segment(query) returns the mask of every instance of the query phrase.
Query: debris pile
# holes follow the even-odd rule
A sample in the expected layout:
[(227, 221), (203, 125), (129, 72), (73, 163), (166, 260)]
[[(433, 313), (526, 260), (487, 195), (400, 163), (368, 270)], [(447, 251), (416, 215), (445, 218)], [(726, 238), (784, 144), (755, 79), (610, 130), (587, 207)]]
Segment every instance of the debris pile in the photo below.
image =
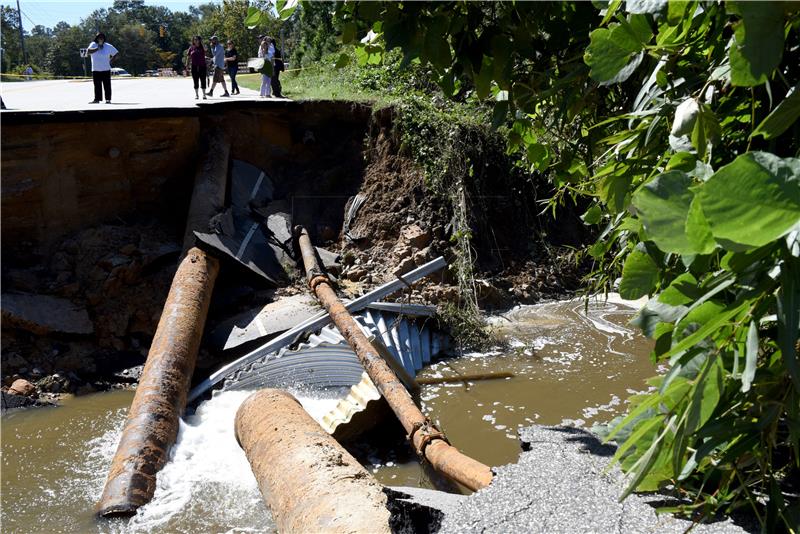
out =
[(159, 318), (180, 247), (163, 225), (152, 221), (125, 225), (103, 225), (83, 230), (63, 240), (49, 256), (40, 257), (41, 263), (27, 268), (18, 267), (12, 260), (3, 263), (2, 323), (3, 387), (9, 387), (20, 377), (30, 381), (44, 398), (63, 393), (84, 393), (126, 382), (134, 382), (138, 377), (134, 368), (142, 363)]

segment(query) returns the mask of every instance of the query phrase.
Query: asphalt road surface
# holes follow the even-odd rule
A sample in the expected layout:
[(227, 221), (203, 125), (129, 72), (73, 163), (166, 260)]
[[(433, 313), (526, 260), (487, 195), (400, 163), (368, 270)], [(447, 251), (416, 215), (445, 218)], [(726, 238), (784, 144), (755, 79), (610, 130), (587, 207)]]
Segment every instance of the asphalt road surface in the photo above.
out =
[[(220, 97), (223, 92), (219, 83), (214, 92), (214, 96), (205, 101), (195, 99), (192, 79), (188, 77), (162, 78), (131, 78), (112, 78), (112, 103), (89, 104), (94, 97), (92, 80), (52, 80), (9, 82), (0, 82), (0, 93), (8, 110), (33, 111), (71, 111), (103, 109), (185, 108), (194, 106), (198, 103), (211, 103), (232, 100), (262, 100), (256, 91), (241, 87), (241, 94), (229, 97)], [(226, 75), (226, 82), (230, 91), (230, 80)]]

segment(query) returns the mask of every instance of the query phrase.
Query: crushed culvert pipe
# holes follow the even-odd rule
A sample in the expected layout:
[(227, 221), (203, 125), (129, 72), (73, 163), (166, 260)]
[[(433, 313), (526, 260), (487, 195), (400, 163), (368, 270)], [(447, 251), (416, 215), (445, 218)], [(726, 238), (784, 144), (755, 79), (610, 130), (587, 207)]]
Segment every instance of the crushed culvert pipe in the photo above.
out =
[(425, 417), (416, 405), (408, 391), (375, 348), (337, 296), (326, 273), (321, 269), (309, 236), (305, 228), (298, 226), (295, 231), (306, 271), (309, 286), (328, 313), (332, 321), (353, 349), (371, 379), (407, 432), (407, 436), (420, 458), (426, 460), (438, 472), (474, 491), (489, 486), (493, 477), (490, 467), (463, 454), (450, 444), (444, 434)]
[(168, 459), (169, 451), (177, 437), (180, 417), (185, 407), (188, 390), (194, 369), (215, 280), (219, 269), (219, 261), (197, 248), (191, 248), (181, 262), (173, 280), (127, 419), (101, 498), (96, 507), (97, 514), (103, 516), (132, 516), (137, 509), (151, 500), (156, 487), (156, 475)]
[(248, 397), (237, 411), (235, 422), (235, 432), (239, 443), (248, 459), (262, 495), (271, 512), (278, 532), (375, 533), (390, 533), (390, 514), (382, 487), (352, 456), (310, 416), (292, 395), (284, 391), (265, 388)]

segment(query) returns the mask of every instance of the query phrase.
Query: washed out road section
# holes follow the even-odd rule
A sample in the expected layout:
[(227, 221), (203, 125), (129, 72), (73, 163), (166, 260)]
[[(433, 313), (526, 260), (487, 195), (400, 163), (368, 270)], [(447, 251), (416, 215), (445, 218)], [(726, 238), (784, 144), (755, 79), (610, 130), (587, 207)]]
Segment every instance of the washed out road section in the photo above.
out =
[[(277, 101), (282, 99), (261, 99), (257, 92), (241, 86), (241, 94), (228, 97), (221, 97), (222, 89), (219, 85), (215, 88), (214, 95), (206, 100), (195, 100), (192, 79), (188, 77), (160, 78), (112, 78), (112, 103), (90, 104), (94, 97), (92, 80), (50, 80), (15, 82), (0, 82), (0, 92), (8, 111), (41, 112), (128, 109), (188, 108), (201, 104), (211, 104), (233, 100), (240, 101)], [(230, 81), (226, 76), (226, 82), (230, 91)]]

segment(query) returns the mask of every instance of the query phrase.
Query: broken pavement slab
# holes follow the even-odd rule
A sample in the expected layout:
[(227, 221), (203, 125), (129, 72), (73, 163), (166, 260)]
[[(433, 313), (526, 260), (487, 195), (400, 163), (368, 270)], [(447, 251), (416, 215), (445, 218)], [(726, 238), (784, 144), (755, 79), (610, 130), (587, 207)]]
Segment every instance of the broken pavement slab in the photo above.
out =
[(35, 334), (44, 335), (52, 333), (75, 335), (88, 335), (94, 333), (94, 327), (85, 308), (67, 299), (46, 295), (3, 293), (0, 299), (0, 306), (5, 327), (9, 326), (23, 329)]
[(622, 473), (617, 466), (605, 472), (615, 451), (615, 446), (602, 444), (596, 436), (582, 429), (568, 426), (548, 427), (535, 425), (521, 430), (520, 437), (524, 450), (517, 463), (494, 468), (496, 475), (491, 485), (463, 500), (452, 513), (446, 514), (440, 532), (465, 532), (606, 533), (683, 533), (690, 529), (699, 533), (740, 533), (749, 532), (729, 519), (714, 523), (693, 525), (692, 521), (680, 519), (668, 514), (656, 515), (656, 505), (666, 506), (664, 494), (633, 494), (620, 503), (618, 499), (625, 486)]
[(320, 312), (321, 308), (312, 296), (302, 294), (287, 297), (247, 311), (237, 315), (223, 322), (210, 333), (210, 341), (213, 347), (222, 350), (228, 350), (249, 342), (253, 341), (288, 330), (307, 320)]

